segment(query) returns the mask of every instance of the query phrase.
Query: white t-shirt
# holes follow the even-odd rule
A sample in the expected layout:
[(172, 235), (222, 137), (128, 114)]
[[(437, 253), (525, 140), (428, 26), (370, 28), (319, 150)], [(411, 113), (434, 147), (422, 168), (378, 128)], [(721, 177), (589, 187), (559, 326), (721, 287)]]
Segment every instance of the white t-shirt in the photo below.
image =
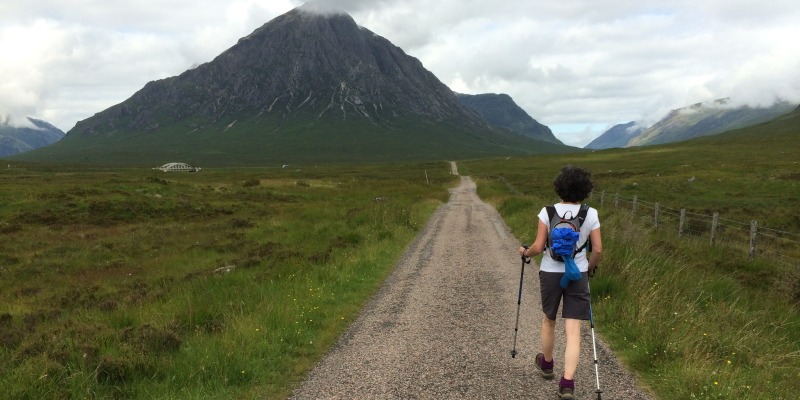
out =
[[(590, 207), (587, 213), (586, 218), (581, 226), (578, 244), (579, 248), (588, 240), (591, 231), (600, 227), (600, 224), (597, 210)], [(565, 266), (563, 262), (559, 262), (554, 260), (549, 256), (549, 248), (544, 251), (540, 267), (540, 271), (563, 273), (565, 272)], [(554, 205), (558, 215), (570, 217), (570, 212), (576, 217), (580, 208), (580, 204), (563, 204), (559, 203)], [(575, 255), (574, 260), (580, 271), (583, 272), (588, 272), (588, 262), (586, 249)], [(546, 208), (544, 206), (538, 215), (539, 220), (549, 226), (550, 222)]]

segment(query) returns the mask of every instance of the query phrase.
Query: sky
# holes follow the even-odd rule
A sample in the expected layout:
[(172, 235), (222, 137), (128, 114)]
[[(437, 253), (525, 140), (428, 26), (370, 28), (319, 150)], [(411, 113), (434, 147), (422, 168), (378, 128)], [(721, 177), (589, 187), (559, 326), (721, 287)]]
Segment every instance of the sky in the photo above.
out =
[[(417, 59), (451, 89), (462, 94), (505, 93), (536, 120), (550, 127), (563, 143), (582, 147), (615, 124), (637, 121), (645, 125), (653, 124), (670, 110), (705, 101), (728, 97), (735, 105), (768, 106), (778, 99), (800, 104), (800, 8), (795, 0), (658, 0), (575, 0), (553, 1), (509, 0), (317, 0), (318, 7), (339, 9), (350, 14), (358, 24), (385, 38)], [(77, 123), (128, 98), (150, 81), (174, 76), (212, 59), (273, 18), (305, 3), (292, 0), (128, 0), (3, 0), (0, 7), (0, 118), (22, 126), (28, 116), (42, 119), (67, 132)]]

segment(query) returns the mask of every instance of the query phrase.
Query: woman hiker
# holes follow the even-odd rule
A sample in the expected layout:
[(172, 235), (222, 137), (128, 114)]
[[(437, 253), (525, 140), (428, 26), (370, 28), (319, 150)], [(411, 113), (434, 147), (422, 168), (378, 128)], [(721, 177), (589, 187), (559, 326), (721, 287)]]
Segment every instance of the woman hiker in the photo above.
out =
[[(581, 225), (577, 246), (581, 246), (591, 239), (591, 255), (587, 258), (586, 248), (581, 249), (574, 257), (574, 261), (580, 271), (580, 280), (567, 281), (566, 287), (562, 288), (561, 282), (565, 272), (565, 262), (557, 261), (546, 250), (551, 219), (545, 206), (538, 215), (539, 222), (535, 241), (529, 248), (519, 247), (520, 256), (531, 257), (544, 253), (540, 265), (539, 275), (543, 317), (541, 336), (542, 352), (537, 354), (535, 360), (536, 367), (545, 379), (553, 379), (555, 322), (560, 304), (563, 300), (562, 317), (565, 321), (566, 348), (564, 355), (564, 373), (559, 383), (559, 395), (561, 399), (574, 399), (574, 375), (579, 361), (580, 335), (582, 320), (590, 320), (590, 294), (588, 288), (588, 271), (592, 271), (599, 265), (603, 251), (598, 213), (596, 209), (589, 207), (585, 219)], [(578, 215), (583, 201), (587, 198), (593, 187), (590, 173), (581, 168), (566, 165), (554, 181), (554, 190), (562, 201), (554, 205), (557, 215), (569, 219)]]

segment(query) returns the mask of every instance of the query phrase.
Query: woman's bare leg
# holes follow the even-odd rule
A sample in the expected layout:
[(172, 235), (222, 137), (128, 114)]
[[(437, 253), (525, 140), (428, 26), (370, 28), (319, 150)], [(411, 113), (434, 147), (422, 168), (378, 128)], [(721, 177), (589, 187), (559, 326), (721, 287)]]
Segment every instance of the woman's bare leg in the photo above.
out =
[(566, 347), (565, 351), (564, 372), (564, 378), (568, 380), (572, 380), (578, 365), (580, 350), (580, 336), (582, 321), (575, 319), (565, 319)]
[(551, 320), (545, 315), (543, 315), (543, 320), (541, 328), (541, 334), (540, 338), (545, 361), (553, 361), (554, 342), (555, 320)]

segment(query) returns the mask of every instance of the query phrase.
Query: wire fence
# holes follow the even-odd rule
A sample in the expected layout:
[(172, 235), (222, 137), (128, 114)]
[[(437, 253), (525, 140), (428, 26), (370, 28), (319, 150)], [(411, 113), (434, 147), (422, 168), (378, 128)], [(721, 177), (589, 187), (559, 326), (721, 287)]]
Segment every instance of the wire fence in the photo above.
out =
[(746, 251), (750, 259), (765, 257), (780, 263), (792, 266), (800, 266), (800, 233), (782, 231), (758, 225), (757, 221), (743, 222), (722, 218), (716, 212), (711, 215), (689, 212), (685, 208), (677, 209), (641, 200), (637, 196), (625, 197), (615, 193), (611, 196), (602, 190), (599, 194), (593, 192), (591, 199), (602, 207), (612, 206), (617, 209), (628, 210), (634, 217), (647, 223), (655, 230), (675, 233), (678, 237), (693, 237), (699, 240), (707, 239), (709, 246), (726, 246), (736, 250)]

